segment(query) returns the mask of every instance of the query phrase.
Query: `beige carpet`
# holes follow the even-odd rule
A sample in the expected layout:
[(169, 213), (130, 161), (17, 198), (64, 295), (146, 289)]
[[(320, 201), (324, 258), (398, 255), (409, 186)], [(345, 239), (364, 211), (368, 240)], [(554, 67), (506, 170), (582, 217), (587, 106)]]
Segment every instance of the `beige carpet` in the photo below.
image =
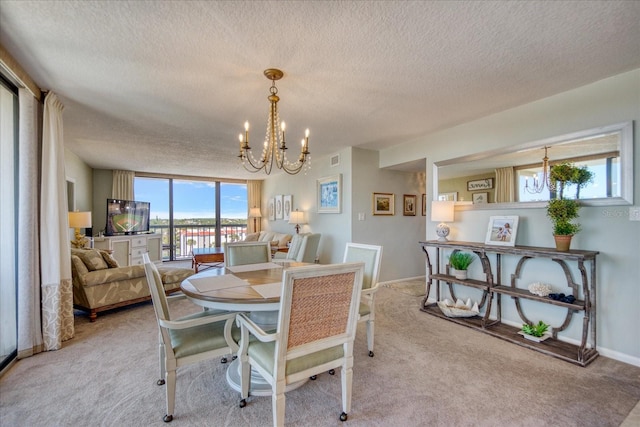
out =
[[(640, 368), (600, 357), (585, 369), (419, 312), (420, 296), (411, 295), (418, 292), (395, 285), (381, 288), (378, 294), (375, 358), (367, 357), (365, 324), (359, 325), (355, 356), (352, 411), (346, 424), (340, 423), (340, 377), (323, 374), (315, 381), (287, 394), (286, 407), (286, 425), (294, 426), (619, 426), (640, 399)], [(165, 425), (161, 420), (164, 410), (164, 388), (157, 386), (157, 331), (151, 304), (141, 304), (99, 316), (97, 322), (90, 324), (85, 316), (76, 317), (77, 336), (58, 351), (41, 354), (21, 361), (0, 379), (0, 426), (138, 426)], [(265, 397), (252, 397), (244, 409), (238, 407), (239, 395), (227, 385), (224, 377), (226, 366), (212, 361), (179, 369), (174, 426), (267, 426), (271, 424), (271, 400)], [(183, 314), (194, 308), (185, 300), (177, 310)]]

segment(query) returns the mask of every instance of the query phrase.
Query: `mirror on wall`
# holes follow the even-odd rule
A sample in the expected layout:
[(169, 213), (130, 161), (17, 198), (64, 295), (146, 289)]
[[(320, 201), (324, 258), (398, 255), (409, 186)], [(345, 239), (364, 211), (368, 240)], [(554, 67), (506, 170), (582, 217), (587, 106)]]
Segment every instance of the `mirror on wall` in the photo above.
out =
[[(436, 192), (438, 200), (454, 200), (458, 208), (473, 209), (485, 209), (506, 208), (541, 207), (553, 196), (553, 185), (550, 190), (544, 166), (546, 157), (547, 170), (556, 163), (569, 162), (581, 167), (586, 167), (593, 175), (593, 180), (580, 189), (579, 198), (585, 206), (633, 204), (633, 122), (626, 122), (562, 135), (503, 149), (484, 152), (434, 163), (434, 180), (437, 184)], [(576, 198), (576, 188), (567, 187), (564, 194)]]

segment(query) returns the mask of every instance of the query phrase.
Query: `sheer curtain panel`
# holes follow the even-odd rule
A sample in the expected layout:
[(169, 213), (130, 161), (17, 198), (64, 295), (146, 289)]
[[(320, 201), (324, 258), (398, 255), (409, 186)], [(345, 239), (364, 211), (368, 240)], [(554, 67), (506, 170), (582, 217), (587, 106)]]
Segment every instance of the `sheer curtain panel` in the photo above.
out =
[(132, 171), (117, 170), (113, 170), (112, 193), (112, 198), (122, 200), (134, 200), (134, 183), (135, 173)]
[(513, 167), (506, 167), (504, 168), (499, 168), (495, 169), (496, 175), (495, 203), (511, 202), (515, 201), (514, 200), (514, 172)]
[(71, 277), (70, 245), (68, 233), (67, 204), (62, 111), (64, 107), (55, 94), (51, 92), (45, 97), (43, 120), (40, 229), (42, 309), (42, 322), (44, 345), (44, 350), (55, 350), (61, 348), (61, 343), (73, 337), (74, 331), (72, 282)]
[[(247, 183), (247, 200), (248, 208), (247, 212), (250, 212), (251, 208), (257, 207), (261, 209), (261, 191), (262, 181), (258, 180), (248, 180)], [(261, 230), (261, 218), (256, 221), (256, 226), (254, 230), (254, 221), (247, 221), (247, 233), (257, 232)]]

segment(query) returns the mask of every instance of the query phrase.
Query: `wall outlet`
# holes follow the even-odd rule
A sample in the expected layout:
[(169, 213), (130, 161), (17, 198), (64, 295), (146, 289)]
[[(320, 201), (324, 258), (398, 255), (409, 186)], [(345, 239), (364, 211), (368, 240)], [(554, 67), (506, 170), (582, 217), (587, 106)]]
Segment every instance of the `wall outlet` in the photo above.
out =
[(640, 207), (630, 207), (629, 210), (629, 220), (632, 221), (640, 221)]
[(364, 221), (365, 219), (365, 213), (358, 213), (358, 220), (360, 221)]

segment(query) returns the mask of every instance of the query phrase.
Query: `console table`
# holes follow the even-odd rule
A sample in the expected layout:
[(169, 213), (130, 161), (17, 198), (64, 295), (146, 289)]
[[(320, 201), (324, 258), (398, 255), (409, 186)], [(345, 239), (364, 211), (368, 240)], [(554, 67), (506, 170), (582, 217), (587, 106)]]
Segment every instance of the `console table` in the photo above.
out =
[[(596, 257), (599, 252), (593, 251), (573, 250), (566, 252), (560, 252), (553, 248), (521, 246), (496, 246), (473, 242), (445, 241), (434, 241), (419, 242), (427, 259), (428, 274), (426, 295), (421, 304), (421, 310), (432, 315), (472, 328), (513, 343), (544, 353), (581, 366), (586, 366), (598, 356), (596, 348)], [(518, 314), (524, 323), (534, 323), (526, 317), (521, 306), (520, 300), (524, 299), (566, 308), (567, 312), (563, 323), (559, 326), (552, 326), (552, 337), (540, 343), (527, 340), (518, 334), (519, 328), (502, 323), (502, 295), (511, 297), (515, 304)], [(576, 299), (573, 304), (533, 294), (517, 284), (526, 261), (533, 258), (547, 259), (560, 265), (566, 277), (567, 286), (572, 290)], [(455, 302), (454, 283), (481, 290), (482, 298), (478, 305), (485, 310), (484, 314), (473, 317), (446, 317), (435, 303), (428, 303), (431, 287), (436, 282), (436, 300), (440, 301), (440, 282), (447, 283), (451, 297)], [(450, 265), (444, 262), (444, 251), (451, 253), (464, 250), (473, 252), (478, 256), (485, 276), (484, 280), (470, 279), (457, 279), (450, 272)], [(578, 345), (558, 340), (558, 333), (567, 329), (574, 315), (582, 314), (582, 337)], [(502, 256), (513, 256), (520, 257), (507, 285), (502, 284)], [(580, 278), (576, 283), (573, 278), (568, 263), (576, 263)], [(491, 319), (492, 303), (495, 297), (496, 319)], [(428, 248), (435, 248), (435, 262), (432, 263)], [(495, 258), (495, 274), (489, 255)]]

